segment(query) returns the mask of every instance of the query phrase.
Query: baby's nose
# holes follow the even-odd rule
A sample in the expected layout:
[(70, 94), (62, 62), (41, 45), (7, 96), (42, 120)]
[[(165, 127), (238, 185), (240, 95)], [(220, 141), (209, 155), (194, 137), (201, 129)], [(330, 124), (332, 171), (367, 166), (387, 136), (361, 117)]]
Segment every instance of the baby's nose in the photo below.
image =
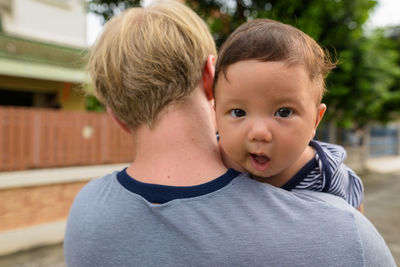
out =
[(248, 137), (250, 141), (269, 142), (272, 140), (272, 133), (270, 128), (267, 122), (263, 120), (256, 120), (252, 125), (248, 133)]

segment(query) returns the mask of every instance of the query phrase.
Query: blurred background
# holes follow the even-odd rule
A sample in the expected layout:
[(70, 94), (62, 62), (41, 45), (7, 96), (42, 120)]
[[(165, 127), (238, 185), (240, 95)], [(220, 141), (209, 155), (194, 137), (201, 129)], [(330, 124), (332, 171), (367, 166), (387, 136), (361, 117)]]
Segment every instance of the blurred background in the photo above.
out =
[[(0, 0), (0, 266), (63, 266), (62, 242), (69, 208), (76, 194), (88, 181), (111, 171), (123, 169), (132, 159), (132, 144), (128, 135), (117, 128), (104, 112), (104, 107), (90, 94), (92, 90), (85, 69), (87, 51), (99, 35), (106, 20), (129, 7), (148, 4), (152, 1), (64, 0)], [(384, 237), (393, 253), (398, 264), (400, 263), (400, 231), (396, 226), (400, 224), (400, 14), (400, 0), (241, 0), (188, 0), (184, 2), (200, 15), (209, 26), (217, 45), (221, 45), (230, 33), (243, 22), (256, 18), (272, 18), (292, 25), (306, 32), (327, 50), (340, 63), (327, 78), (328, 93), (323, 97), (328, 109), (317, 134), (317, 139), (344, 145), (348, 153), (347, 163), (362, 177), (365, 187), (365, 212)]]

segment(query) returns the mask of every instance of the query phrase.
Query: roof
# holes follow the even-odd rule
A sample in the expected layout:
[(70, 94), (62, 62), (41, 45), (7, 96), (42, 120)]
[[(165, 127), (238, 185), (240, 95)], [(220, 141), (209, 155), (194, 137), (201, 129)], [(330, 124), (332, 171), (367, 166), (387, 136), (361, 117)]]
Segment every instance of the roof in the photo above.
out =
[(75, 82), (82, 82), (85, 80), (84, 76), (85, 58), (87, 54), (87, 49), (81, 49), (53, 44), (25, 39), (20, 37), (12, 36), (6, 34), (0, 31), (0, 74), (55, 80)]
[(87, 49), (80, 49), (57, 45), (42, 42), (34, 41), (12, 36), (4, 35), (6, 34), (0, 32), (0, 57), (18, 60), (47, 64), (73, 68), (84, 68), (84, 58), (87, 53)]

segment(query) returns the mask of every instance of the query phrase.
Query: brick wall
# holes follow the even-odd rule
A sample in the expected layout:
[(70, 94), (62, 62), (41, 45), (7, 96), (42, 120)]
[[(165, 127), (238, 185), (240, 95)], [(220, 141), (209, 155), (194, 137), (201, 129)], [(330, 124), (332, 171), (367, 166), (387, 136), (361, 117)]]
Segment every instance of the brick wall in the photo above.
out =
[(87, 182), (75, 182), (77, 183), (55, 184), (35, 187), (15, 188), (0, 190), (0, 233), (4, 231), (16, 229), (33, 226), (45, 223), (49, 223), (67, 218), (70, 207), (77, 193)]

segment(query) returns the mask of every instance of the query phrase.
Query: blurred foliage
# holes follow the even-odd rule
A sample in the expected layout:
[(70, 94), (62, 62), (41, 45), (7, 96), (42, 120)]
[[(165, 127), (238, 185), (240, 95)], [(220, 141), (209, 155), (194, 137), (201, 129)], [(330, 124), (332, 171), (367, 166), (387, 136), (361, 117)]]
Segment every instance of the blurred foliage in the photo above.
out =
[(120, 13), (126, 9), (130, 7), (136, 7), (140, 6), (141, 1), (131, 0), (116, 1), (102, 0), (88, 0), (88, 11), (96, 14), (100, 16), (102, 19), (103, 24), (111, 18), (111, 17)]
[(398, 118), (400, 111), (400, 77), (399, 73), (400, 59), (400, 25), (393, 27), (387, 29), (385, 34), (387, 34), (392, 42), (394, 47), (397, 58), (397, 62), (396, 67), (397, 72), (395, 75), (394, 81), (389, 89), (390, 97), (384, 102), (383, 106), (383, 110), (386, 110), (394, 118)]
[[(328, 76), (327, 81), (328, 92), (324, 99), (328, 107), (325, 120), (331, 120), (343, 127), (350, 128), (361, 128), (370, 121), (375, 120), (385, 122), (400, 114), (395, 114), (396, 110), (400, 110), (400, 66), (399, 54), (400, 48), (400, 31), (376, 30), (366, 34), (363, 27), (375, 5), (378, 1), (374, 0), (279, 0), (187, 0), (186, 4), (204, 19), (208, 24), (218, 47), (223, 43), (231, 32), (245, 21), (256, 18), (271, 18), (295, 26), (308, 34), (326, 49), (339, 63), (338, 67)], [(89, 0), (89, 11), (101, 15), (105, 21), (128, 7), (141, 5), (141, 1), (129, 1)]]
[(340, 126), (356, 128), (361, 128), (371, 121), (376, 121), (387, 122), (399, 116), (396, 112), (400, 110), (400, 90), (399, 83), (400, 79), (399, 42), (397, 43), (387, 35), (387, 31), (381, 29), (377, 29), (367, 35), (355, 40), (351, 47), (341, 52), (340, 63), (332, 75), (328, 77), (329, 92), (324, 99), (330, 110), (327, 115), (333, 120), (337, 120)]
[(85, 98), (85, 102), (86, 108), (88, 111), (103, 112), (105, 111), (105, 109), (104, 107), (98, 100), (94, 95), (87, 95)]

